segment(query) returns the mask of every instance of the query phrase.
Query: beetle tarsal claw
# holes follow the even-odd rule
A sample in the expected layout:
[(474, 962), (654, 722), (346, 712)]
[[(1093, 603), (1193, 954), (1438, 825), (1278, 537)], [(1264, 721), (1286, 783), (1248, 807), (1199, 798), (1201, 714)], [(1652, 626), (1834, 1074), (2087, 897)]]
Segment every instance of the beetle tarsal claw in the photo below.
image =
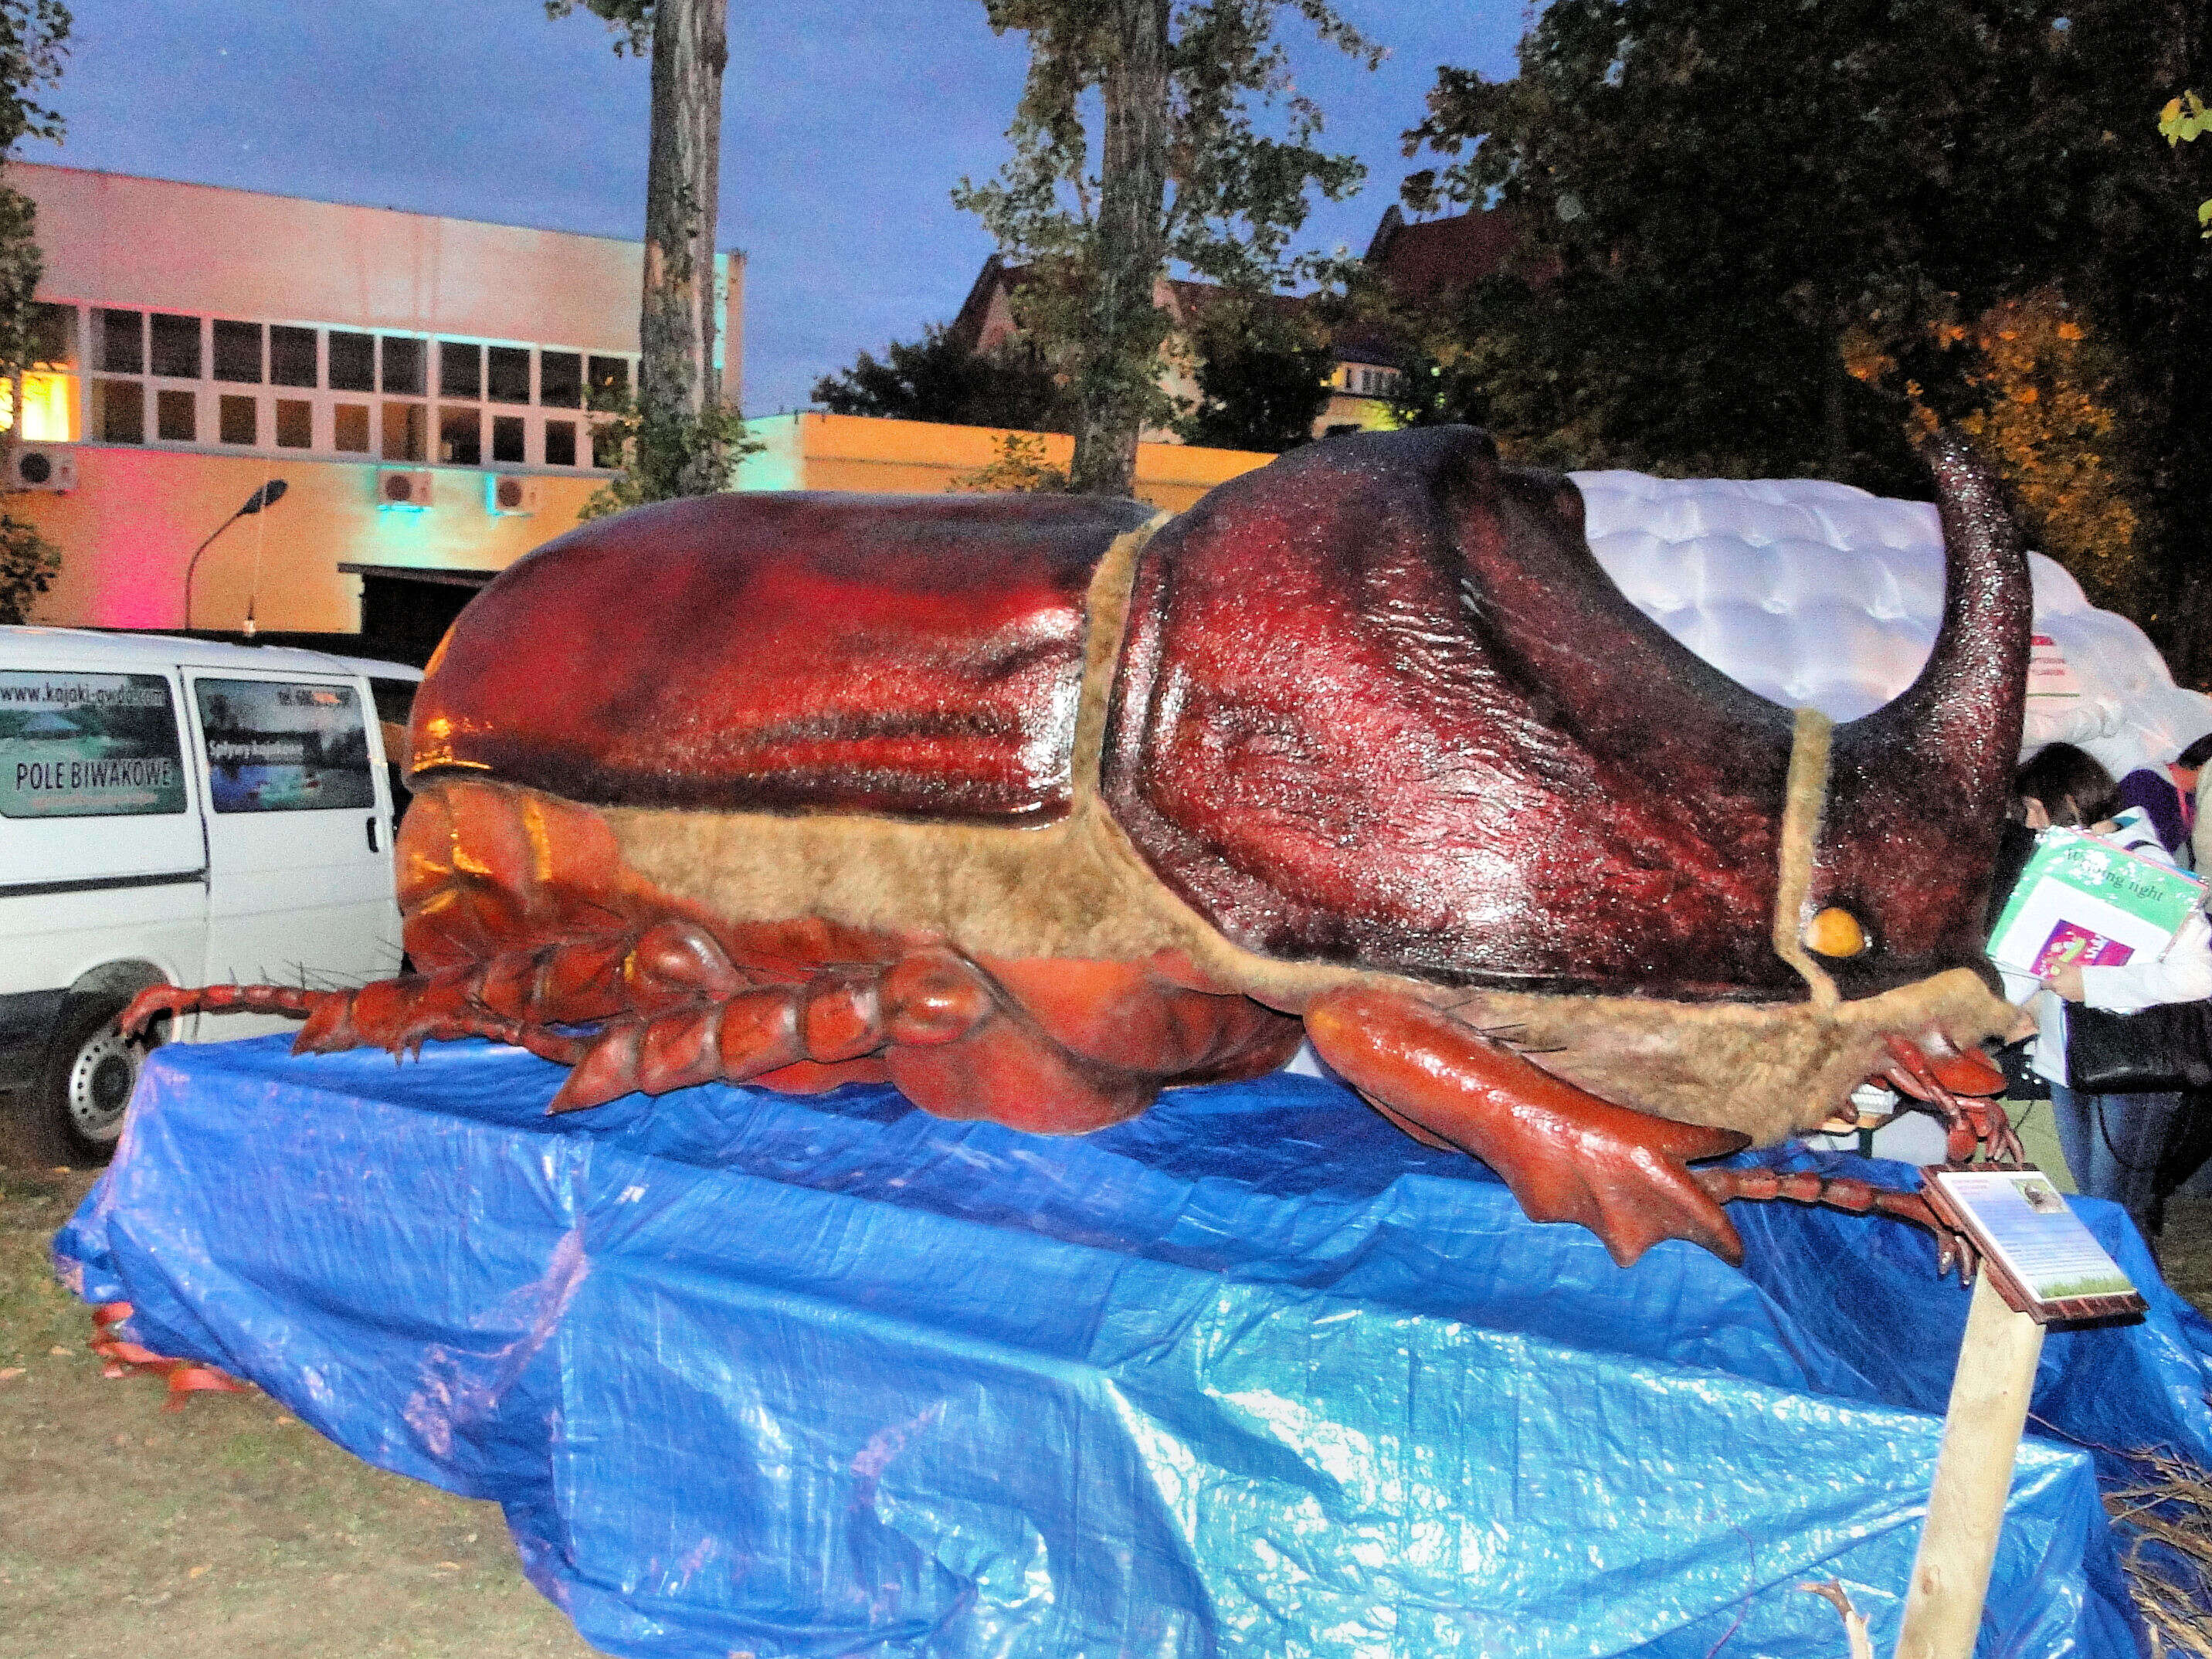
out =
[(1929, 1234), (1936, 1243), (1938, 1279), (1957, 1268), (1963, 1283), (1971, 1283), (1978, 1267), (1979, 1255), (1968, 1238), (1943, 1221), (1919, 1194), (1879, 1187), (1856, 1178), (1824, 1176), (1810, 1171), (1783, 1171), (1768, 1169), (1705, 1168), (1694, 1172), (1698, 1183), (1717, 1201), (1787, 1201), (1834, 1209), (1853, 1214), (1879, 1214), (1917, 1226)]
[(1431, 1145), (1458, 1148), (1496, 1170), (1534, 1220), (1577, 1222), (1597, 1235), (1616, 1261), (1626, 1266), (1665, 1237), (1687, 1239), (1735, 1263), (1742, 1260), (1742, 1241), (1690, 1163), (1727, 1155), (1750, 1144), (1740, 1132), (1671, 1121), (1601, 1100), (1544, 1071), (1449, 1013), (1389, 992), (1360, 988), (1328, 993), (1306, 1010), (1306, 1028), (1318, 1054), (1394, 1121)]

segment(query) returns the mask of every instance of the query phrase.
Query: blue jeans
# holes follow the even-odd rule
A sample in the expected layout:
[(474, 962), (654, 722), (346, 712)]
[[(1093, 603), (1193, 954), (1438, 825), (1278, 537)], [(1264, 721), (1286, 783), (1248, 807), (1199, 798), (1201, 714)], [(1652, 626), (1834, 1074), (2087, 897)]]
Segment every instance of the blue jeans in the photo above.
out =
[(2187, 1097), (2180, 1093), (2087, 1095), (2053, 1084), (2051, 1099), (2062, 1151), (2081, 1194), (2121, 1203), (2147, 1241), (2155, 1239), (2161, 1228), (2166, 1194), (2160, 1180), (2160, 1168), (2178, 1132)]

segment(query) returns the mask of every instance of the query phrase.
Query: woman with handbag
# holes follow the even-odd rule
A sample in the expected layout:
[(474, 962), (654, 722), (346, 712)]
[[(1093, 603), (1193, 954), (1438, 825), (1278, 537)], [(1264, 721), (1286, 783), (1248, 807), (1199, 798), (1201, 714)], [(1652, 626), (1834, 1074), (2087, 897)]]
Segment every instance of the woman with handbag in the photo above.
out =
[[(2212, 1080), (2212, 1052), (2206, 1048), (2205, 1000), (2212, 998), (2212, 923), (2201, 908), (2193, 914), (2160, 957), (2112, 967), (2060, 966), (2040, 981), (2007, 973), (2008, 991), (2039, 1018), (2033, 1068), (2048, 1080), (2063, 1152), (2080, 1192), (2121, 1203), (2154, 1249), (2170, 1186), (2164, 1176), (2185, 1107), (2192, 1066)], [(2147, 859), (2173, 862), (2141, 809), (2127, 809), (2116, 817), (2112, 777), (2094, 759), (2070, 744), (2051, 744), (2022, 769), (2015, 783), (2024, 828), (2087, 827)]]

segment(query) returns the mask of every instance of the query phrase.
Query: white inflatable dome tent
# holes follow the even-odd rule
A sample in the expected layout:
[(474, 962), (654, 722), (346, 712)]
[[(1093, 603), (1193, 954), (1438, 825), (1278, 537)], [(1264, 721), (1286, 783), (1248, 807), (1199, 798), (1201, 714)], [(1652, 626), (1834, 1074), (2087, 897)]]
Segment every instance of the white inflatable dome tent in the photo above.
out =
[[(1624, 471), (1571, 473), (1586, 501), (1588, 537), (1599, 561), (1629, 599), (1692, 651), (1754, 691), (1788, 707), (1811, 705), (1839, 721), (1858, 717), (1902, 691), (1923, 665), (1942, 614), (1944, 562), (1936, 508), (1821, 481), (1666, 480)], [(2089, 605), (2075, 580), (2049, 557), (2032, 553), (2035, 629), (2071, 672), (2035, 675), (2027, 712), (2022, 758), (2053, 740), (2079, 744), (2118, 777), (2140, 766), (2160, 764), (2212, 727), (2212, 698), (2176, 686), (2162, 659), (2132, 622)]]
[[(1940, 620), (1945, 581), (1938, 509), (1823, 481), (1667, 480), (1622, 471), (1571, 474), (1585, 499), (1589, 540), (1600, 562), (1629, 599), (1689, 648), (1753, 690), (1787, 707), (1812, 705), (1838, 721), (1859, 717), (1903, 691), (1923, 666)], [(2096, 757), (2116, 776), (2165, 761), (2212, 727), (2212, 698), (2178, 687), (2156, 649), (2130, 621), (2089, 605), (2076, 581), (2051, 558), (2031, 553), (2038, 656), (2025, 717), (2022, 759), (2051, 741), (2072, 741)], [(1874, 1136), (1875, 1154), (1923, 1164), (1943, 1157), (1942, 1133), (1932, 1119), (1905, 1113)], [(1814, 1144), (1850, 1150), (1857, 1136), (1814, 1137)]]

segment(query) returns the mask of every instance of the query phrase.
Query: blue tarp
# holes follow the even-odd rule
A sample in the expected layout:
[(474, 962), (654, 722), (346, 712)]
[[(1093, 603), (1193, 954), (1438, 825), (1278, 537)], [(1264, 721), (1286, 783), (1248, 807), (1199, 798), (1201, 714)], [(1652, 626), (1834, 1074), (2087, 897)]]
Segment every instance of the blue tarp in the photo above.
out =
[[(512, 1048), (438, 1043), (404, 1066), (377, 1053), (293, 1059), (271, 1039), (159, 1051), (145, 1073), (121, 1155), (55, 1246), (64, 1275), (88, 1300), (133, 1303), (132, 1339), (245, 1376), (364, 1459), (504, 1506), (528, 1572), (594, 1644), (617, 1655), (1229, 1656), (1301, 1659), (1462, 1655), (1833, 1656), (1844, 1648), (1837, 1613), (1798, 1586), (1839, 1577), (1889, 1650), (1917, 1539), (1967, 1297), (1911, 1228), (1786, 1205), (1734, 1206), (1750, 1252), (1746, 1272), (1672, 1242), (1625, 1272), (1580, 1228), (1532, 1225), (1488, 1171), (1407, 1141), (1334, 1085), (1299, 1076), (1172, 1092), (1134, 1123), (1069, 1140), (929, 1118), (884, 1088), (803, 1100), (714, 1085), (549, 1121), (561, 1070)], [(2130, 1654), (2140, 1644), (2083, 1444), (2164, 1447), (2212, 1462), (2205, 1394), (2212, 1328), (2165, 1289), (2118, 1210), (2084, 1201), (2080, 1212), (2154, 1301), (2139, 1325), (2051, 1335), (2017, 1467), (1979, 1654)], [(1823, 1154), (1822, 1166), (1901, 1180), (1906, 1171)]]

